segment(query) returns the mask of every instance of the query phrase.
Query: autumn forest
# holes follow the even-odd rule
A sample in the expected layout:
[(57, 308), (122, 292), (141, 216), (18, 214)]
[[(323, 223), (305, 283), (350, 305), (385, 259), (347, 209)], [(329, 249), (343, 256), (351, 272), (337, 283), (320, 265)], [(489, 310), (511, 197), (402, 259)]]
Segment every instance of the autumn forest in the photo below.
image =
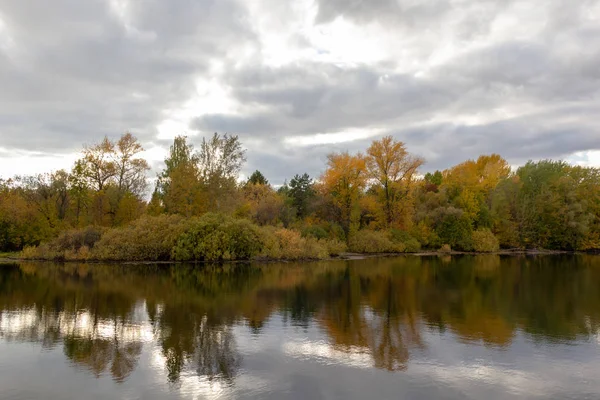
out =
[(85, 147), (70, 171), (61, 170), (33, 176), (20, 176), (0, 180), (0, 252), (20, 252), (21, 258), (76, 260), (160, 260), (201, 261), (247, 259), (320, 259), (347, 252), (366, 253), (413, 253), (425, 250), (477, 252), (495, 252), (501, 249), (538, 249), (582, 251), (600, 249), (600, 169), (571, 165), (563, 161), (531, 161), (515, 170), (500, 155), (492, 154), (466, 161), (446, 170), (423, 174), (425, 160), (409, 152), (405, 144), (392, 137), (383, 137), (359, 153), (340, 152), (329, 154), (321, 176), (313, 177), (300, 171), (281, 186), (274, 187), (259, 170), (243, 181), (239, 176), (246, 160), (246, 151), (238, 136), (216, 134), (193, 145), (190, 139), (181, 136), (174, 139), (162, 170), (154, 180), (149, 180), (150, 164), (140, 156), (144, 148), (132, 134), (128, 133), (113, 141), (107, 138), (96, 144)]

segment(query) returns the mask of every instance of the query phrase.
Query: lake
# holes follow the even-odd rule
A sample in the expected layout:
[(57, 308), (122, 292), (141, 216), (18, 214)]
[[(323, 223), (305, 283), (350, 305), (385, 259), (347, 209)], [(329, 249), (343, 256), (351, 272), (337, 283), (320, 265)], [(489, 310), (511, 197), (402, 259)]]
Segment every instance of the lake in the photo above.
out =
[(465, 399), (557, 398), (600, 399), (600, 256), (446, 256), (442, 257), (404, 257), (306, 263), (208, 266), (20, 263), (0, 265), (0, 399)]

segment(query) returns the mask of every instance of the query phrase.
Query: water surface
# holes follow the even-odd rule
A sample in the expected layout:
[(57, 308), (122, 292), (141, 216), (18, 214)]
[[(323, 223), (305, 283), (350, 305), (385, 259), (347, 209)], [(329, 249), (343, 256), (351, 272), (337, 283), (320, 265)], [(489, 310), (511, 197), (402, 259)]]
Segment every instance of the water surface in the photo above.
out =
[(394, 258), (313, 263), (200, 267), (177, 265), (114, 265), (25, 263), (0, 265), (0, 399), (369, 399), (417, 399), (600, 398), (600, 256), (543, 256), (533, 257), (465, 256), (461, 257)]

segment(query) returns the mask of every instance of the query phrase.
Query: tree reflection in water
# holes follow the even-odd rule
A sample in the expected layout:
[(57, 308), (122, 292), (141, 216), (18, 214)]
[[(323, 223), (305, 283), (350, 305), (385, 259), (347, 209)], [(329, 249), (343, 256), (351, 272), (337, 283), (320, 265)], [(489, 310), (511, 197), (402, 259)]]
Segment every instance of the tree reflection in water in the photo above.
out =
[(401, 258), (276, 265), (232, 265), (223, 267), (48, 264), (27, 263), (0, 266), (0, 339), (5, 341), (36, 342), (49, 349), (61, 346), (67, 359), (96, 376), (110, 374), (116, 382), (124, 382), (138, 365), (145, 346), (157, 346), (163, 358), (167, 381), (177, 383), (185, 373), (226, 384), (233, 383), (243, 363), (234, 328), (244, 325), (256, 336), (269, 329), (267, 322), (274, 315), (304, 329), (318, 327), (333, 350), (349, 354), (358, 352), (368, 356), (375, 367), (392, 371), (403, 370), (410, 364), (411, 353), (426, 350), (425, 332), (451, 333), (461, 340), (502, 348), (510, 345), (518, 330), (536, 341), (568, 341), (597, 335), (600, 318), (600, 258), (583, 256), (563, 257), (517, 257), (482, 256), (451, 258)]

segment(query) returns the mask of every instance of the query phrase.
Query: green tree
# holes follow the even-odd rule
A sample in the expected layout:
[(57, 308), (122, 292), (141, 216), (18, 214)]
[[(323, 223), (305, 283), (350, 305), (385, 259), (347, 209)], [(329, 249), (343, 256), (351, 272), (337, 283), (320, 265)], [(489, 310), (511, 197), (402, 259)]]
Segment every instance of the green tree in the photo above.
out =
[(292, 205), (296, 208), (298, 218), (303, 218), (309, 215), (310, 205), (316, 194), (313, 181), (306, 172), (302, 175), (296, 174), (290, 181), (289, 186), (288, 195), (292, 200)]
[(268, 181), (260, 171), (256, 170), (248, 179), (246, 183), (248, 184), (261, 185), (269, 185)]
[(524, 166), (518, 169), (517, 175), (520, 179), (521, 187), (519, 198), (518, 218), (521, 232), (523, 245), (527, 247), (537, 247), (555, 249), (566, 249), (573, 250), (579, 248), (587, 235), (593, 217), (587, 210), (587, 203), (585, 199), (577, 195), (577, 187), (578, 183), (571, 174), (572, 170), (567, 163), (560, 161), (543, 160), (538, 162), (529, 162)]

